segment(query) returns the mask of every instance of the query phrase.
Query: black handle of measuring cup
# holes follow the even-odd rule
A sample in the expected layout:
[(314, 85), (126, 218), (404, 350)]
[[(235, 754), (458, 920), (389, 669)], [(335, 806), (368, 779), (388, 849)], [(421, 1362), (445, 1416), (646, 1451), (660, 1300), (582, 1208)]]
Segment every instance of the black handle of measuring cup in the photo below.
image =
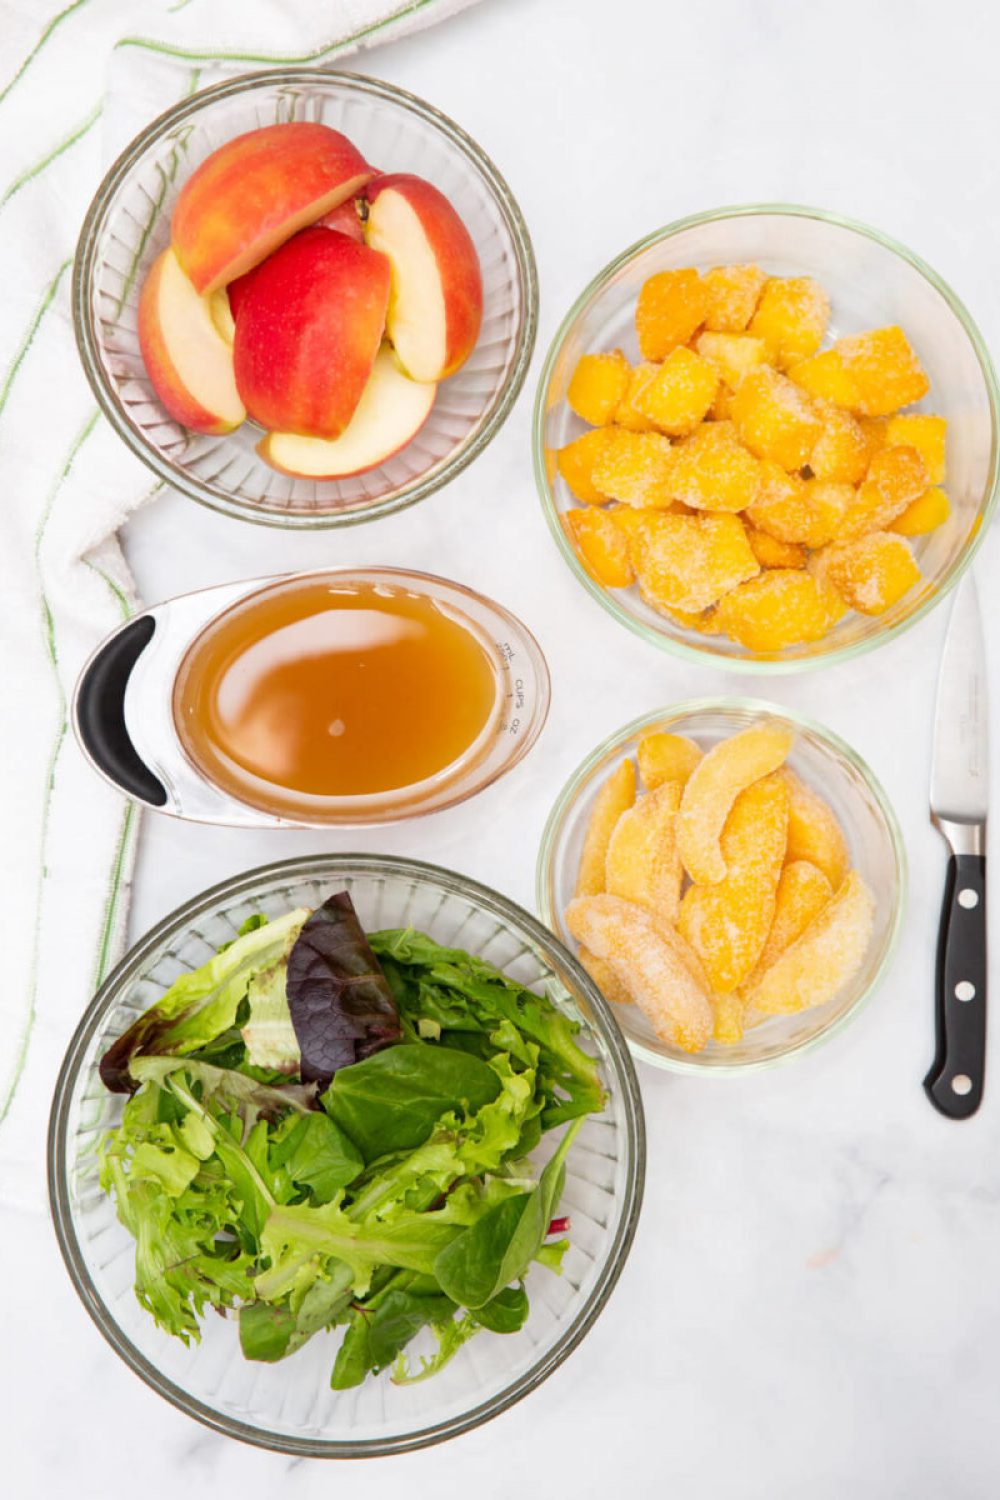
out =
[(125, 693), (132, 671), (155, 631), (155, 620), (146, 614), (134, 620), (110, 638), (88, 665), (77, 689), (76, 718), (81, 740), (88, 754), (103, 773), (129, 795), (152, 806), (163, 807), (168, 800), (165, 788), (140, 758), (128, 733), (124, 712)]

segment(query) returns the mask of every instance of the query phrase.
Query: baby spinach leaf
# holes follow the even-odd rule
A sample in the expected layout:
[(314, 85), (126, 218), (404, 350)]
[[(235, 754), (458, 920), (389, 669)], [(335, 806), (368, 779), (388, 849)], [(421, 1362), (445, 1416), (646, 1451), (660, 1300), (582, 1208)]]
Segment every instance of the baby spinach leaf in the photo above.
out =
[(264, 1362), (275, 1362), (295, 1352), (304, 1345), (313, 1334), (332, 1325), (347, 1308), (351, 1295), (351, 1273), (347, 1267), (334, 1267), (332, 1277), (314, 1281), (301, 1300), (296, 1313), (288, 1303), (273, 1304), (258, 1300), (244, 1305), (240, 1308), (239, 1325), (241, 1349), (246, 1358)]
[(300, 1076), (325, 1088), (338, 1070), (366, 1058), (397, 1041), (401, 1034), (400, 1019), (395, 1001), (346, 892), (331, 895), (305, 922), (287, 960), (286, 991), (290, 1014), (301, 1055)]
[(529, 1311), (529, 1300), (523, 1285), (506, 1287), (473, 1314), (476, 1323), (494, 1332), (503, 1334), (516, 1332), (525, 1324)]
[(425, 1142), (444, 1112), (460, 1109), (469, 1116), (494, 1100), (501, 1090), (500, 1079), (491, 1067), (472, 1055), (432, 1044), (404, 1042), (339, 1071), (322, 1099), (323, 1107), (360, 1148), (367, 1162), (393, 1152), (412, 1150)]
[(576, 1122), (568, 1129), (535, 1188), (504, 1200), (468, 1228), (438, 1254), (433, 1270), (443, 1291), (458, 1304), (473, 1310), (480, 1309), (509, 1284), (522, 1278), (544, 1242), (553, 1209), (561, 1194), (565, 1178), (565, 1157), (581, 1123)]
[(182, 974), (155, 1004), (147, 1009), (104, 1054), (99, 1065), (102, 1082), (113, 1092), (133, 1092), (136, 1085), (129, 1063), (140, 1054), (185, 1055), (207, 1045), (232, 1027), (253, 974), (282, 960), (309, 914), (300, 908), (241, 936), (195, 971)]
[(393, 1362), (408, 1342), (428, 1324), (443, 1324), (452, 1317), (456, 1309), (453, 1303), (438, 1292), (421, 1290), (405, 1274), (357, 1307), (337, 1356), (331, 1378), (333, 1389), (346, 1389), (361, 1383), (369, 1372), (376, 1373)]
[(330, 1117), (321, 1113), (313, 1113), (300, 1119), (280, 1147), (271, 1152), (272, 1163), (284, 1167), (292, 1181), (302, 1187), (310, 1189), (315, 1203), (328, 1203), (338, 1191), (353, 1182), (364, 1168), (364, 1161), (356, 1146)]

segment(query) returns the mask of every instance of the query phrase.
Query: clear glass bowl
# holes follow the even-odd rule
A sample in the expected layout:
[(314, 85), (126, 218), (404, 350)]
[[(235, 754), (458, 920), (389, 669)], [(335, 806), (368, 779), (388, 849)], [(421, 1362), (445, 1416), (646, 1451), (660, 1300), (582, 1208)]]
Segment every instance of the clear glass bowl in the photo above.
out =
[(871, 770), (853, 750), (828, 729), (788, 709), (754, 699), (728, 698), (686, 701), (636, 719), (600, 744), (572, 774), (556, 801), (543, 832), (536, 873), (536, 903), (542, 919), (573, 952), (578, 947), (565, 925), (562, 915), (573, 896), (585, 833), (596, 793), (616, 764), (635, 752), (639, 739), (658, 729), (690, 736), (706, 747), (765, 718), (787, 725), (798, 736), (788, 764), (827, 800), (843, 828), (852, 861), (875, 895), (876, 907), (874, 930), (864, 964), (847, 989), (826, 1004), (794, 1015), (772, 1017), (749, 1029), (741, 1042), (727, 1046), (711, 1041), (702, 1052), (690, 1055), (661, 1041), (635, 1005), (615, 1005), (614, 1012), (635, 1057), (672, 1071), (725, 1074), (746, 1072), (798, 1054), (831, 1036), (862, 1008), (886, 975), (893, 960), (905, 911), (907, 868), (902, 832), (888, 798)]
[[(49, 1187), (56, 1232), (73, 1284), (98, 1328), (129, 1367), (174, 1405), (219, 1432), (299, 1457), (357, 1457), (408, 1451), (471, 1429), (513, 1404), (541, 1383), (577, 1345), (606, 1304), (634, 1239), (646, 1171), (644, 1121), (634, 1066), (605, 1000), (567, 951), (530, 915), (500, 895), (464, 877), (424, 863), (369, 855), (337, 854), (276, 863), (236, 877), (196, 897), (161, 922), (133, 948), (97, 993), (71, 1041), (56, 1086), (49, 1131)], [(102, 1086), (96, 1067), (103, 1050), (180, 975), (202, 964), (255, 911), (272, 917), (300, 904), (315, 906), (336, 889), (348, 889), (367, 929), (411, 925), (484, 957), (518, 981), (546, 993), (563, 1011), (584, 1023), (583, 1043), (599, 1058), (609, 1101), (603, 1114), (589, 1118), (569, 1153), (563, 1208), (571, 1217), (570, 1245), (561, 1277), (535, 1266), (527, 1278), (532, 1313), (517, 1335), (480, 1334), (438, 1375), (416, 1386), (394, 1386), (383, 1376), (345, 1393), (331, 1391), (328, 1377), (340, 1332), (318, 1336), (288, 1361), (268, 1366), (244, 1361), (233, 1321), (207, 1315), (201, 1344), (189, 1349), (158, 1329), (134, 1296), (134, 1245), (98, 1184), (95, 1143), (120, 1117), (122, 1101)]]
[[(420, 99), (376, 79), (318, 69), (282, 68), (237, 78), (194, 95), (154, 120), (115, 162), (98, 190), (83, 225), (74, 268), (73, 313), (79, 351), (94, 393), (111, 424), (133, 451), (163, 480), (193, 499), (232, 516), (280, 527), (316, 528), (350, 524), (389, 514), (426, 497), (454, 477), (484, 449), (505, 421), (524, 379), (535, 339), (538, 285), (528, 231), (509, 188), (489, 158), (456, 124)], [(226, 140), (255, 127), (292, 120), (320, 121), (348, 134), (368, 160), (388, 170), (417, 172), (433, 181), (451, 199), (475, 241), (484, 274), (484, 318), (478, 344), (464, 367), (440, 386), (431, 416), (413, 441), (381, 467), (337, 482), (297, 479), (274, 472), (254, 451), (262, 430), (249, 420), (233, 433), (222, 437), (193, 434), (170, 418), (154, 394), (140, 354), (137, 335), (138, 298), (147, 268), (169, 241), (171, 213), (181, 184), (195, 167)]]
[[(972, 559), (996, 504), (1000, 471), (998, 436), (1000, 394), (988, 351), (967, 310), (943, 280), (911, 251), (871, 228), (816, 209), (785, 205), (753, 205), (718, 210), (669, 224), (627, 249), (598, 275), (572, 307), (552, 343), (541, 374), (534, 412), (533, 443), (536, 481), (549, 527), (563, 556), (582, 585), (619, 621), (654, 645), (727, 669), (764, 673), (797, 671), (848, 659), (889, 640), (923, 617), (953, 586)], [(727, 638), (685, 630), (641, 600), (638, 588), (606, 589), (589, 575), (562, 527), (561, 514), (578, 503), (555, 468), (555, 451), (587, 429), (566, 405), (565, 392), (577, 361), (586, 352), (621, 347), (633, 362), (639, 358), (633, 319), (636, 299), (643, 282), (657, 271), (688, 266), (698, 267), (752, 261), (772, 275), (814, 275), (831, 294), (831, 337), (896, 322), (906, 330), (930, 377), (931, 393), (913, 409), (937, 412), (948, 419), (948, 467), (945, 484), (953, 506), (949, 522), (914, 545), (923, 580), (879, 618), (849, 613), (824, 639), (760, 657)]]

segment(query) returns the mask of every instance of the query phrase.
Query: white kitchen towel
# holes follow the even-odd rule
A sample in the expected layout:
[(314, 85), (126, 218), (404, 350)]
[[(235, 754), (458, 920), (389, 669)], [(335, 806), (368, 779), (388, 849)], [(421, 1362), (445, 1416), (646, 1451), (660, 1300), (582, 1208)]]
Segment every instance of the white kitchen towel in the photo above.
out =
[(132, 586), (116, 537), (118, 527), (157, 487), (101, 417), (75, 354), (69, 295), (75, 240), (88, 203), (108, 165), (136, 131), (178, 99), (232, 74), (283, 64), (319, 64), (445, 18), (472, 0), (176, 0), (74, 0), (48, 15), (39, 0), (0, 0), (0, 632), (0, 850), (0, 913), (4, 956), (0, 1006), (0, 1200), (16, 1208), (44, 1207), (44, 1142), (50, 1097), (62, 1052), (86, 1002), (121, 950), (137, 816), (86, 767), (68, 731), (67, 706), (77, 672), (94, 645), (136, 606)]

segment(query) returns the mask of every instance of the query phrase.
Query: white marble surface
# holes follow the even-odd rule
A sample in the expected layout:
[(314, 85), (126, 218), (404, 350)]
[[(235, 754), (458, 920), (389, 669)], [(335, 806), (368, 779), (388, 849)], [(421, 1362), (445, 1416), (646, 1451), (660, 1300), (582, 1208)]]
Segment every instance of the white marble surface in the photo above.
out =
[[(919, 1085), (932, 1051), (931, 964), (945, 856), (926, 819), (929, 734), (944, 609), (899, 642), (851, 666), (766, 684), (767, 694), (827, 721), (867, 758), (890, 791), (905, 830), (912, 870), (911, 903), (898, 965), (872, 1007), (829, 1047), (786, 1068), (740, 1081), (683, 1079), (641, 1069), (650, 1143), (646, 1204), (632, 1255), (612, 1303), (579, 1351), (531, 1398), (494, 1423), (441, 1449), (339, 1469), (255, 1452), (203, 1430), (151, 1394), (106, 1347), (68, 1286), (48, 1224), (26, 1220), (4, 1248), (3, 1489), (12, 1499), (241, 1494), (303, 1500), (342, 1487), (367, 1500), (407, 1493), (441, 1496), (671, 1494), (693, 1500), (987, 1499), (1000, 1482), (1000, 1028), (995, 1026), (986, 1102), (974, 1122), (953, 1126), (931, 1111)], [(130, 525), (127, 546), (146, 600), (245, 575), (319, 563), (385, 562), (440, 570), (498, 597), (536, 629), (554, 674), (553, 714), (540, 745), (508, 781), (465, 806), (416, 825), (356, 835), (258, 834), (194, 828), (150, 816), (143, 833), (132, 925), (136, 933), (205, 884), (259, 862), (303, 851), (346, 846), (427, 856), (468, 872), (531, 905), (534, 855), (545, 814), (562, 780), (597, 740), (631, 716), (692, 694), (748, 690), (748, 681), (683, 665), (630, 637), (588, 599), (560, 561), (542, 521), (528, 462), (529, 407), (541, 356), (570, 300), (611, 255), (654, 226), (700, 208), (755, 199), (816, 202), (879, 225), (922, 253), (964, 296), (995, 347), (1000, 317), (994, 286), (1000, 209), (995, 166), (997, 25), (979, 4), (717, 0), (711, 7), (633, 0), (488, 0), (450, 24), (366, 57), (369, 70), (422, 94), (459, 120), (493, 155), (519, 198), (534, 238), (541, 280), (541, 338), (525, 394), (493, 447), (445, 493), (394, 519), (336, 534), (294, 538), (225, 521), (178, 498), (161, 499)], [(994, 644), (1000, 610), (988, 580), (1000, 564), (1000, 539), (989, 537), (978, 570)]]

